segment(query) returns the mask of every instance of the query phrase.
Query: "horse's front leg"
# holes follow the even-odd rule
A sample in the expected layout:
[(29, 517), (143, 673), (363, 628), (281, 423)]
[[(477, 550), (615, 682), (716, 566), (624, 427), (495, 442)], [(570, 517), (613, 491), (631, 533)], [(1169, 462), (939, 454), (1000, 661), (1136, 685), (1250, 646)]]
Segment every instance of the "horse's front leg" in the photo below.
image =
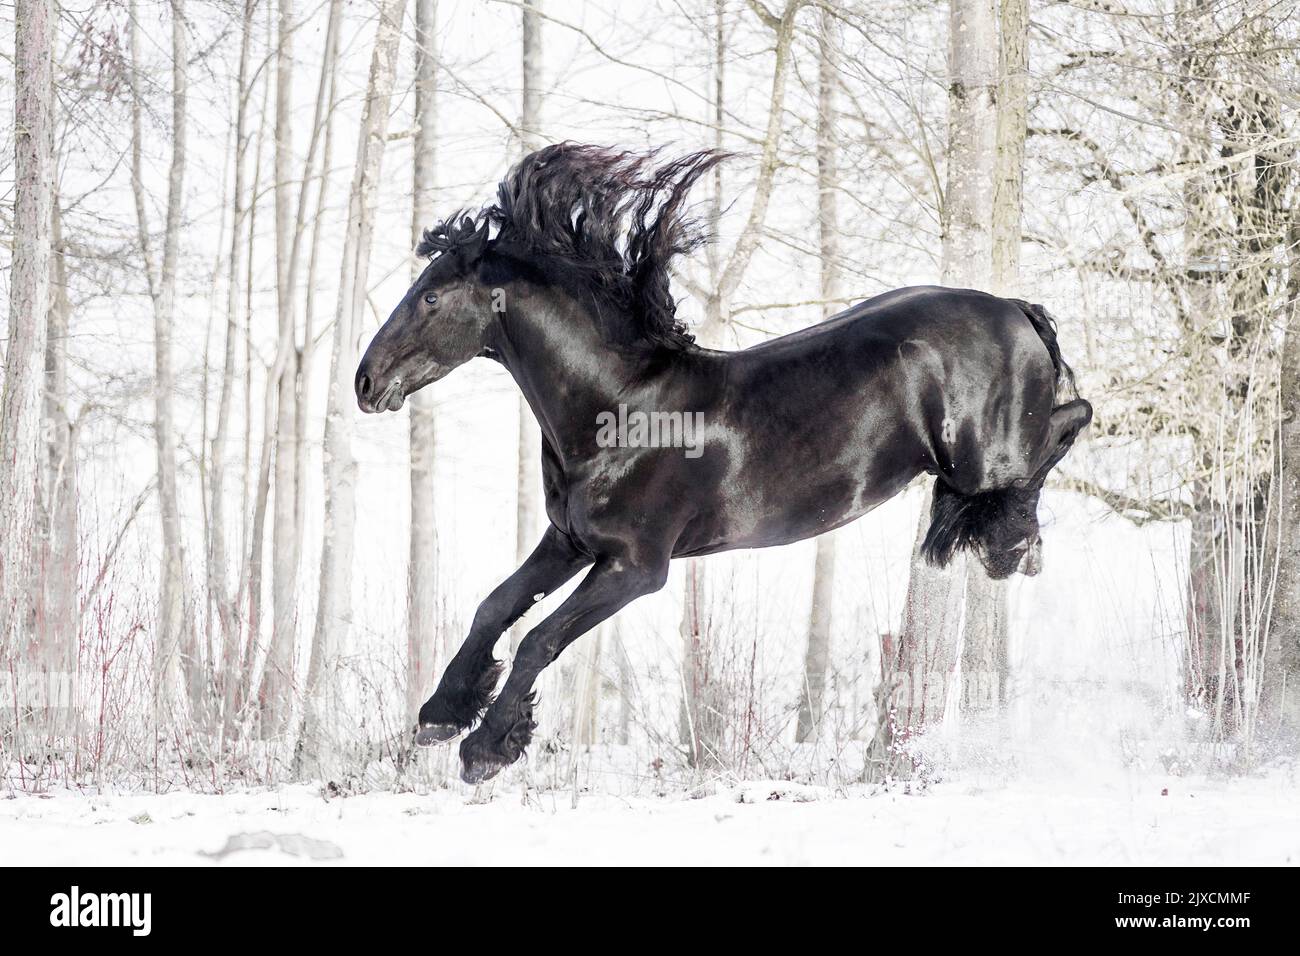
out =
[(482, 783), (519, 758), (530, 741), (535, 724), (532, 718), (534, 695), (531, 690), (539, 674), (574, 640), (609, 617), (636, 598), (659, 590), (667, 580), (668, 556), (659, 561), (633, 563), (625, 559), (601, 557), (570, 596), (554, 612), (532, 629), (520, 644), (502, 692), (485, 713), (481, 725), (461, 743), (462, 779), (471, 784)]
[(550, 525), (539, 544), (522, 565), (480, 604), (475, 614), (469, 634), (447, 667), (434, 694), (421, 708), (416, 743), (425, 745), (449, 740), (474, 723), (489, 703), (502, 665), (492, 657), (493, 648), (500, 636), (540, 598), (558, 588), (591, 562), (590, 558), (576, 549), (567, 535)]

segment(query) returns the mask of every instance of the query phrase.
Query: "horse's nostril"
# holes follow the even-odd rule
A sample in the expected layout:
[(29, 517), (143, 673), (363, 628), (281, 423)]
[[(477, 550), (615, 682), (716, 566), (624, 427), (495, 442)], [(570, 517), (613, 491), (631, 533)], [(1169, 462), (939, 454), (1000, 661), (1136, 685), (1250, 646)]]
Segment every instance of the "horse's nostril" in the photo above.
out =
[(359, 393), (362, 398), (368, 398), (372, 390), (372, 383), (370, 378), (363, 374), (359, 380)]

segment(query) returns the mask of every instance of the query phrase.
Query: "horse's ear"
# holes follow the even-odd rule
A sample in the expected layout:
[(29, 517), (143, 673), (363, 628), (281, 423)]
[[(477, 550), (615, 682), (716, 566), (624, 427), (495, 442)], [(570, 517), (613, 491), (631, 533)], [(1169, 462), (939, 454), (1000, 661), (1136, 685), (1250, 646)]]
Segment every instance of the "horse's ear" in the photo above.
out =
[(465, 244), (463, 250), (464, 260), (468, 266), (476, 263), (483, 255), (488, 245), (490, 222), (485, 218), (482, 223)]

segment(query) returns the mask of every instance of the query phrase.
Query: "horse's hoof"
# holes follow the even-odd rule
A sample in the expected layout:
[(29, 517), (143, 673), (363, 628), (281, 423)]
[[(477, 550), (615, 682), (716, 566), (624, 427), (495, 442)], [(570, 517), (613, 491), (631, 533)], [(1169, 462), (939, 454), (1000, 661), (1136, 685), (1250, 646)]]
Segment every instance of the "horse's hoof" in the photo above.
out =
[(472, 785), (478, 785), (486, 782), (494, 777), (510, 764), (508, 762), (490, 759), (480, 759), (473, 761), (462, 761), (461, 779), (466, 783)]
[(423, 747), (446, 742), (451, 740), (461, 733), (462, 729), (456, 725), (445, 723), (422, 725), (417, 732), (415, 738), (416, 745)]

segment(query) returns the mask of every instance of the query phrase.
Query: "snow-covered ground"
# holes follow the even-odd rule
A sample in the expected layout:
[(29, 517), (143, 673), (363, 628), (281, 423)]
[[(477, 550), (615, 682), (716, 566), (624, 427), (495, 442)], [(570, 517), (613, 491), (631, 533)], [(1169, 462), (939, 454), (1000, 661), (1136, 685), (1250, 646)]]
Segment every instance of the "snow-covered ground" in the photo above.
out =
[(579, 795), (575, 808), (572, 794), (509, 789), (484, 797), (457, 790), (326, 799), (307, 787), (220, 795), (81, 795), (59, 790), (46, 797), (19, 795), (0, 800), (0, 864), (75, 865), (484, 864), (785, 864), (1294, 865), (1300, 862), (1300, 811), (1293, 769), (1246, 778), (1217, 780), (1135, 775), (1061, 788), (1017, 782), (989, 790), (953, 780), (917, 796), (896, 792), (842, 794), (785, 783), (746, 783), (699, 799)]

